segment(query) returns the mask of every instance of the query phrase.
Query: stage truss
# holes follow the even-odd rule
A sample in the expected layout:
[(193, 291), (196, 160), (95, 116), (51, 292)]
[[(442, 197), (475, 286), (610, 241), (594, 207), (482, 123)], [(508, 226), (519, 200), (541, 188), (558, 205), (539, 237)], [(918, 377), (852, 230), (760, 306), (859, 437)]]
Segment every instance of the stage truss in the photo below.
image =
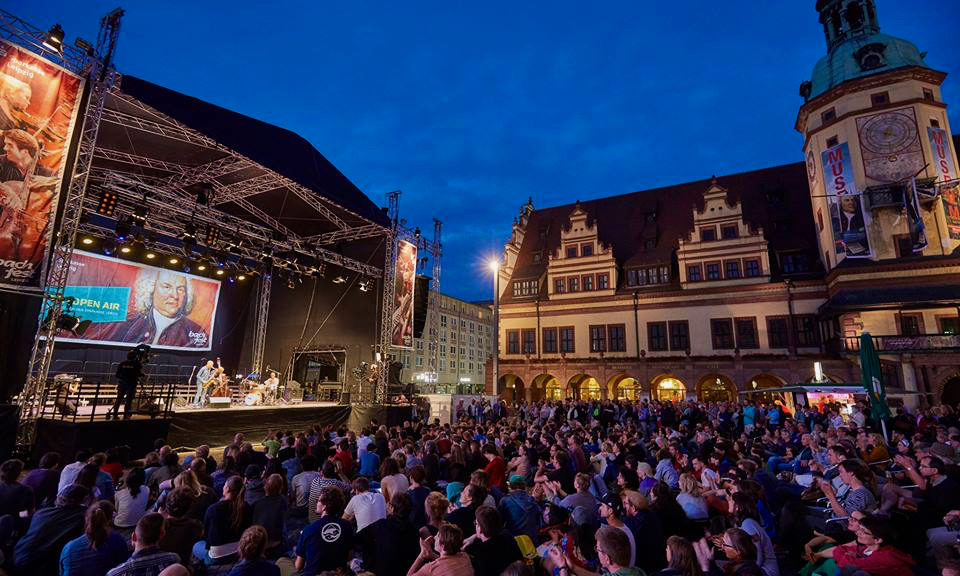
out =
[[(0, 37), (32, 51), (87, 79), (89, 95), (82, 119), (77, 158), (62, 198), (63, 211), (53, 238), (42, 307), (50, 321), (38, 324), (26, 385), (19, 396), (21, 418), (16, 442), (22, 447), (33, 444), (37, 417), (54, 351), (57, 320), (62, 316), (63, 294), (77, 236), (82, 233), (112, 242), (118, 222), (130, 220), (138, 209), (146, 208), (149, 218), (137, 240), (160, 251), (184, 253), (194, 259), (222, 258), (228, 268), (259, 274), (252, 356), (253, 371), (261, 372), (273, 274), (322, 276), (327, 264), (338, 266), (371, 281), (380, 280), (384, 288), (383, 301), (392, 303), (393, 248), (395, 236), (393, 228), (363, 216), (320, 193), (266, 167), (194, 129), (118, 90), (121, 80), (111, 62), (116, 47), (123, 10), (115, 10), (103, 18), (96, 46), (84, 51), (64, 42), (62, 53), (53, 53), (42, 46), (47, 33), (0, 9)], [(195, 165), (135, 154), (97, 143), (101, 127), (106, 125), (166, 138), (195, 147), (213, 158)], [(249, 200), (252, 196), (280, 189), (288, 190), (323, 218), (330, 230), (310, 235), (298, 234)], [(341, 244), (376, 237), (387, 247), (386, 269), (343, 255), (339, 250)], [(196, 239), (188, 245), (181, 240), (188, 225), (201, 231), (204, 226), (217, 228), (222, 239), (212, 246)], [(106, 189), (118, 196), (116, 212), (109, 218), (86, 216), (97, 212), (98, 196)], [(380, 350), (388, 350), (391, 314), (385, 312), (380, 319)], [(198, 211), (196, 189), (197, 185), (209, 187), (212, 198)], [(229, 202), (251, 215), (248, 220), (222, 210)], [(385, 402), (386, 395), (378, 388), (373, 403)]]

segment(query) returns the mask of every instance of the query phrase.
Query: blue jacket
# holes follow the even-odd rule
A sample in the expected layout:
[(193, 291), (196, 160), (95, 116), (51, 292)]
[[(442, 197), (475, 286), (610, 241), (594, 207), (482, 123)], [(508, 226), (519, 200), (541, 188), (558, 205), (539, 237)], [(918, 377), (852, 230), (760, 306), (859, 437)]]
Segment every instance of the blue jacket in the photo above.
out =
[(529, 535), (534, 544), (538, 543), (537, 535), (540, 517), (540, 508), (534, 499), (524, 490), (512, 490), (500, 500), (498, 507), (503, 518), (505, 530), (512, 536)]

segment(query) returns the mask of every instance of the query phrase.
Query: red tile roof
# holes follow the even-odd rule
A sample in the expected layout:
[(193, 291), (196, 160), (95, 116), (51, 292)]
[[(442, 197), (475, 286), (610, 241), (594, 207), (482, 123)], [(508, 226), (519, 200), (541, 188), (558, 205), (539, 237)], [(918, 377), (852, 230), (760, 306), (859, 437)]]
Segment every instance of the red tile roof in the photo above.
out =
[[(689, 233), (693, 226), (693, 207), (703, 208), (703, 193), (710, 187), (711, 179), (692, 182), (580, 202), (581, 207), (597, 225), (599, 240), (612, 247), (618, 265), (625, 268), (674, 262), (680, 236)], [(754, 171), (718, 177), (716, 182), (729, 191), (729, 200), (741, 199), (745, 222), (755, 227), (762, 227), (772, 253), (771, 262), (776, 262), (775, 253), (779, 251), (801, 250), (807, 252), (819, 276), (823, 273), (817, 257), (817, 242), (804, 163), (799, 162)], [(545, 271), (549, 253), (560, 246), (560, 232), (576, 204), (568, 204), (534, 211), (530, 216), (512, 279), (537, 278)], [(647, 237), (656, 240), (652, 248), (645, 248)], [(534, 263), (534, 253), (542, 253), (540, 263)], [(512, 300), (511, 290), (506, 290), (504, 300)]]

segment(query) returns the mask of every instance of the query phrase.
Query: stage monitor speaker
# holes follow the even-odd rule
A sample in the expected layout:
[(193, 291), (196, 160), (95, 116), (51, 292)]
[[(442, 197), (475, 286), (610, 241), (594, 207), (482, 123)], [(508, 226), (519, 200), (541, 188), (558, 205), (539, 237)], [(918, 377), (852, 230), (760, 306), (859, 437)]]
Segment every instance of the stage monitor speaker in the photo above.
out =
[(227, 397), (209, 397), (209, 407), (216, 409), (223, 409), (231, 407), (231, 399)]
[(421, 338), (423, 333), (427, 314), (431, 278), (426, 276), (418, 275), (416, 279), (414, 294), (414, 338)]

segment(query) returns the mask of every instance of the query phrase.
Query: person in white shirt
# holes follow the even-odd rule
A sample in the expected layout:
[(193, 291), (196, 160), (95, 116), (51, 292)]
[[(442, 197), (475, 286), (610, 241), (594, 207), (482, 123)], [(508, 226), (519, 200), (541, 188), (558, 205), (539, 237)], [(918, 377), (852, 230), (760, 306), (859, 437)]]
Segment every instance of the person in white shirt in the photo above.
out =
[(76, 453), (76, 460), (72, 463), (65, 466), (61, 472), (57, 490), (58, 495), (68, 486), (74, 483), (80, 472), (92, 455), (91, 451), (85, 450), (81, 450)]
[(378, 492), (369, 492), (369, 481), (363, 477), (359, 477), (353, 481), (354, 495), (345, 508), (343, 516), (345, 520), (356, 520), (358, 533), (367, 526), (381, 519), (386, 519), (386, 503), (383, 495)]
[(290, 492), (291, 500), (296, 508), (302, 508), (305, 514), (308, 503), (310, 488), (313, 480), (322, 476), (317, 469), (317, 463), (316, 458), (311, 455), (307, 455), (300, 460), (301, 472), (295, 475), (290, 483)]
[(114, 517), (114, 524), (126, 538), (132, 532), (140, 519), (146, 514), (149, 501), (150, 491), (144, 487), (145, 481), (144, 469), (136, 466), (128, 471), (124, 480), (124, 487), (116, 492), (114, 497), (116, 502), (116, 513)]

